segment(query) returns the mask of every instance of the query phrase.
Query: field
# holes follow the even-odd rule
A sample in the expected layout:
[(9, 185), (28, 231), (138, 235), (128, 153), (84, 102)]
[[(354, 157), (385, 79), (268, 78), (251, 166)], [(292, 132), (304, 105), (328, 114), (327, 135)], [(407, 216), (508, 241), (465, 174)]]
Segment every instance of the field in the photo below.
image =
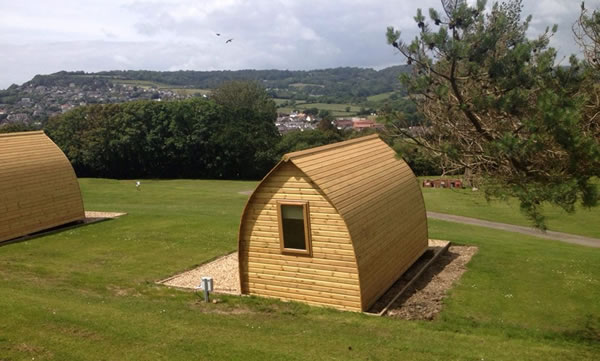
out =
[[(221, 297), (219, 304), (203, 304), (199, 294), (169, 289), (153, 282), (236, 249), (237, 226), (246, 197), (237, 192), (254, 188), (255, 182), (174, 180), (170, 181), (142, 181), (142, 190), (136, 192), (134, 182), (99, 179), (81, 179), (86, 208), (90, 210), (128, 212), (126, 216), (0, 247), (0, 360), (387, 360), (598, 360), (600, 352), (600, 250), (476, 227), (429, 220), (430, 237), (450, 240), (459, 244), (473, 244), (479, 247), (465, 274), (446, 300), (444, 310), (434, 322), (408, 321), (363, 315), (251, 297)], [(426, 202), (441, 202), (429, 193)]]
[(184, 87), (179, 87), (174, 85), (166, 84), (158, 82), (142, 80), (130, 80), (109, 78), (113, 83), (126, 85), (137, 86), (141, 88), (153, 88), (163, 90), (168, 90), (172, 91), (181, 95), (196, 95), (209, 94), (213, 91), (209, 89), (192, 88)]
[(388, 92), (375, 95), (367, 97), (367, 100), (371, 102), (380, 102), (388, 99), (392, 94), (397, 93), (394, 91), (390, 92)]
[[(278, 108), (278, 112), (289, 113), (295, 109), (301, 111), (310, 108), (316, 108), (320, 110), (327, 110), (331, 112), (332, 116), (341, 117), (348, 116), (346, 117), (355, 116), (359, 110), (360, 112), (360, 106), (352, 105), (348, 103), (336, 103), (332, 104), (324, 103), (313, 103), (297, 102), (295, 106), (287, 106)], [(282, 103), (283, 101), (276, 99), (275, 100), (278, 105)], [(351, 111), (345, 111), (349, 107)]]
[(324, 88), (326, 86), (317, 84), (303, 83), (293, 83), (289, 85), (297, 88), (303, 88), (309, 86)]
[[(276, 98), (272, 98), (274, 102), (275, 102), (277, 106), (279, 106), (283, 103), (285, 103), (289, 102), (289, 99)], [(302, 104), (306, 102), (302, 100), (298, 100), (297, 102), (296, 100), (296, 104)]]
[[(493, 221), (526, 226), (531, 226), (531, 221), (520, 211), (518, 203), (515, 199), (486, 201), (482, 191), (474, 192), (469, 189), (442, 189), (424, 188), (423, 191), (427, 206), (429, 211), (459, 215)], [(600, 238), (600, 207), (589, 209), (578, 206), (575, 213), (570, 214), (558, 207), (546, 205), (544, 209), (547, 220), (547, 226), (549, 230), (576, 234), (591, 237)]]

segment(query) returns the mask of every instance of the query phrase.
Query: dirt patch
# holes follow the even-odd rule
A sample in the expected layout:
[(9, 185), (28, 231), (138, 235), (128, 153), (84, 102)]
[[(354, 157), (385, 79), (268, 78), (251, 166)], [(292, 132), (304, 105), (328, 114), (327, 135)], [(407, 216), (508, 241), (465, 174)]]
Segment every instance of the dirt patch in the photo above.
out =
[(234, 305), (230, 305), (222, 302), (222, 300), (218, 298), (212, 297), (211, 302), (207, 303), (202, 299), (198, 299), (189, 305), (195, 310), (204, 313), (216, 314), (225, 315), (240, 315), (254, 312), (247, 307), (238, 304)]
[[(452, 286), (462, 275), (467, 270), (466, 265), (479, 248), (472, 246), (450, 246), (447, 252), (443, 253), (420, 277), (406, 292), (392, 304), (387, 313), (388, 316), (411, 320), (432, 320), (441, 311), (443, 304), (443, 299)], [(428, 251), (380, 298), (370, 311), (376, 313), (383, 309), (393, 298), (429, 260), (433, 256), (433, 252)]]
[(51, 326), (50, 330), (55, 333), (60, 334), (79, 339), (99, 340), (103, 338), (97, 333), (89, 329), (83, 327), (77, 326), (61, 326), (55, 325), (57, 326)]
[(159, 282), (166, 285), (182, 288), (196, 289), (201, 283), (202, 277), (213, 277), (214, 293), (240, 294), (240, 289), (238, 257), (238, 253), (236, 252), (219, 258), (213, 261), (200, 266), (194, 269)]
[(122, 297), (129, 296), (130, 296), (138, 297), (142, 295), (136, 290), (132, 288), (124, 288), (114, 285), (108, 285), (106, 288), (110, 291), (116, 296)]
[[(15, 345), (13, 348), (15, 351), (33, 356), (32, 359), (35, 359), (35, 357), (51, 358), (55, 355), (53, 353), (40, 346), (35, 346), (30, 344), (24, 343), (20, 343), (22, 344)], [(0, 359), (1, 361), (5, 359)]]

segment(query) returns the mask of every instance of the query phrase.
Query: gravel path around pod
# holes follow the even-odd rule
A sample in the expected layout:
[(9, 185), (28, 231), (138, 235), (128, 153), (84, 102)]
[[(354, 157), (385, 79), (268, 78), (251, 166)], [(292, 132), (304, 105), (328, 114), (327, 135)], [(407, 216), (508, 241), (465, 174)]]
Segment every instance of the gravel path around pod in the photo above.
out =
[[(452, 246), (438, 258), (404, 294), (389, 309), (387, 316), (411, 320), (431, 320), (442, 310), (443, 300), (449, 290), (467, 269), (466, 265), (477, 251), (477, 247), (471, 246)], [(213, 277), (214, 293), (220, 293), (240, 295), (239, 285), (238, 254), (234, 252), (190, 270), (158, 282), (165, 285), (180, 288), (195, 289), (200, 285), (202, 277)], [(443, 247), (445, 241), (430, 240), (430, 251), (426, 252), (380, 299), (371, 309), (370, 312), (376, 313), (388, 304), (391, 300), (429, 260), (437, 248)]]
[(238, 253), (235, 252), (219, 258), (215, 260), (204, 264), (196, 268), (182, 273), (159, 282), (168, 286), (172, 286), (182, 288), (196, 289), (201, 283), (202, 277), (213, 277), (213, 288), (215, 293), (240, 294), (240, 290), (238, 258)]
[(126, 215), (126, 213), (118, 212), (109, 212), (89, 211), (85, 211), (85, 218), (84, 223), (88, 223), (104, 219), (109, 219), (116, 218), (121, 216)]

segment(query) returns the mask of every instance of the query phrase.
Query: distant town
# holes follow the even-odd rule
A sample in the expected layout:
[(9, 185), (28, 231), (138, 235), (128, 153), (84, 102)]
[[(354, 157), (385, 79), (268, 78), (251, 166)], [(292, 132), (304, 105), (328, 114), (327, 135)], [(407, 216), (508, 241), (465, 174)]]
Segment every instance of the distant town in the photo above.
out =
[(30, 83), (19, 86), (15, 85), (7, 90), (13, 90), (15, 94), (12, 104), (8, 103), (0, 103), (0, 125), (6, 123), (25, 123), (37, 126), (50, 117), (57, 114), (64, 113), (78, 106), (84, 106), (90, 104), (117, 103), (146, 99), (164, 100), (179, 99), (187, 97), (170, 90), (164, 90), (153, 88), (146, 88), (129, 85), (116, 84), (101, 80), (94, 80), (87, 84), (70, 83), (66, 86), (58, 85), (47, 86), (43, 85), (37, 85)]
[[(42, 126), (43, 122), (54, 115), (64, 113), (76, 107), (91, 104), (118, 103), (139, 100), (153, 100), (158, 101), (189, 98), (195, 95), (187, 94), (182, 94), (172, 90), (124, 84), (117, 84), (100, 79), (95, 79), (82, 84), (72, 82), (64, 85), (39, 85), (30, 82), (20, 86), (15, 85), (8, 89), (15, 94), (9, 103), (0, 103), (0, 125), (8, 123), (24, 123), (36, 126)], [(306, 114), (302, 112), (294, 111), (290, 113), (278, 113), (275, 124), (281, 134), (297, 130), (302, 131), (316, 128), (321, 118), (317, 115)], [(358, 131), (370, 128), (383, 129), (383, 124), (376, 123), (372, 118), (354, 116), (356, 117), (338, 117), (332, 120), (332, 125), (341, 130), (354, 130)]]
[[(289, 114), (278, 114), (277, 120), (275, 124), (281, 134), (284, 134), (291, 131), (312, 129), (316, 128), (320, 120), (316, 115), (308, 115), (304, 113), (293, 112)], [(385, 126), (378, 123), (374, 120), (362, 117), (352, 117), (348, 118), (340, 117), (333, 120), (332, 123), (338, 130), (355, 130), (359, 131), (370, 128), (381, 129)]]

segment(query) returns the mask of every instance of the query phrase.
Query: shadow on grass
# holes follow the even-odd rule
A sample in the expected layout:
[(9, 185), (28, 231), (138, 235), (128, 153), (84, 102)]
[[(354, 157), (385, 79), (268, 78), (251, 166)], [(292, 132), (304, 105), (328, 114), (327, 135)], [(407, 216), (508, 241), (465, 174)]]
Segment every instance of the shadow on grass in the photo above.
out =
[(63, 232), (69, 230), (88, 225), (105, 221), (113, 219), (114, 218), (88, 218), (78, 221), (70, 222), (65, 224), (50, 228), (42, 230), (23, 236), (3, 241), (0, 241), (0, 247), (7, 246), (12, 244), (19, 243), (45, 236)]
[(585, 320), (582, 328), (577, 330), (564, 332), (564, 336), (568, 339), (570, 339), (575, 341), (587, 343), (596, 346), (600, 345), (600, 317), (592, 314), (585, 315)]

